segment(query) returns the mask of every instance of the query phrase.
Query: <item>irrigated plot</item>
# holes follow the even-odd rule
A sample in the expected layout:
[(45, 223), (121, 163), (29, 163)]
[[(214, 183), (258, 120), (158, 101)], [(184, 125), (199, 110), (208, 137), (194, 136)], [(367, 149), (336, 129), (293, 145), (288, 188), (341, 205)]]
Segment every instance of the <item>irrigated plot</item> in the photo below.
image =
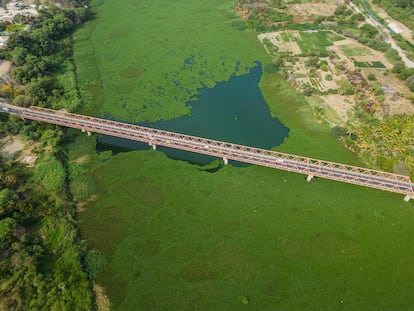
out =
[(378, 61), (374, 61), (370, 62), (366, 61), (365, 62), (359, 61), (355, 61), (354, 59), (354, 63), (356, 67), (365, 68), (363, 67), (374, 68), (386, 68), (386, 66), (382, 63)]
[(329, 31), (306, 31), (304, 32), (300, 32), (300, 36), (301, 38), (296, 40), (296, 41), (300, 48), (303, 54), (329, 55), (326, 49), (327, 46), (332, 46), (333, 42), (338, 41), (343, 39), (343, 37), (338, 36)]

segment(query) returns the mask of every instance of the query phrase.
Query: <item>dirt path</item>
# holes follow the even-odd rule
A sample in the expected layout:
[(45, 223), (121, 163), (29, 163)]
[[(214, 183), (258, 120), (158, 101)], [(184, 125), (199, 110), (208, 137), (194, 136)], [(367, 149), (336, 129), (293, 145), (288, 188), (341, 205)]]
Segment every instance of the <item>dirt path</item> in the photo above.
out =
[(383, 34), (383, 38), (385, 42), (390, 43), (392, 48), (397, 51), (402, 60), (405, 64), (407, 68), (414, 68), (414, 62), (409, 59), (408, 58), (403, 50), (399, 47), (395, 41), (390, 35), (389, 30), (379, 23), (373, 18), (369, 15), (362, 11), (352, 2), (350, 2), (349, 5), (354, 12), (363, 14), (365, 16), (367, 23), (368, 23), (374, 26)]
[(0, 64), (0, 76), (4, 77), (9, 71), (11, 66), (11, 62), (9, 61), (4, 61), (4, 62)]

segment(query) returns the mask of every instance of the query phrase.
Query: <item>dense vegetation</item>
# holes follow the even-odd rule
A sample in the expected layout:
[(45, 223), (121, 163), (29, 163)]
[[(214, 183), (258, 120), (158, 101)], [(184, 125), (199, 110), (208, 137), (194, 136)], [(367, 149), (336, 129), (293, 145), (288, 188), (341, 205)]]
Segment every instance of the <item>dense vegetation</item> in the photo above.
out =
[(70, 33), (74, 26), (85, 17), (87, 11), (83, 8), (74, 8), (60, 9), (53, 5), (51, 5), (41, 11), (38, 19), (31, 26), (30, 30), (24, 30), (13, 33), (8, 41), (8, 51), (5, 56), (15, 65), (11, 72), (15, 81), (20, 84), (13, 86), (3, 87), (2, 95), (12, 100), (14, 104), (21, 106), (28, 106), (33, 104), (57, 108), (64, 108), (73, 111), (79, 108), (80, 101), (77, 92), (73, 66), (70, 61), (72, 54)]
[[(70, 142), (65, 132), (55, 126), (42, 124), (26, 123), (14, 117), (2, 115), (0, 125), (0, 135), (20, 135), (21, 139), (30, 139), (35, 146), (34, 151), (39, 158), (34, 169), (28, 169), (22, 165), (0, 158), (0, 310), (94, 310), (91, 280), (102, 262), (102, 256), (94, 250), (88, 252), (86, 243), (80, 240), (76, 225), (74, 200), (85, 198), (90, 192), (88, 187), (92, 184), (77, 164), (70, 160), (73, 152), (63, 146)], [(32, 22), (30, 30), (26, 31), (21, 30), (12, 34), (9, 40), (8, 50), (2, 54), (13, 62), (12, 75), (16, 83), (1, 86), (1, 94), (16, 105), (25, 106), (33, 104), (55, 108), (63, 108), (73, 110), (79, 108), (79, 101), (71, 58), (71, 31), (87, 14), (82, 2), (65, 3), (63, 10), (51, 4), (41, 11), (38, 19)]]
[[(0, 295), (0, 310), (92, 310), (92, 298), (89, 280), (81, 264), (81, 257), (86, 251), (86, 245), (80, 242), (74, 220), (74, 206), (65, 202), (65, 196), (56, 191), (47, 191), (36, 181), (36, 177), (19, 165), (6, 164), (0, 166)], [(61, 168), (56, 172), (64, 173)], [(56, 163), (62, 164), (55, 158)]]

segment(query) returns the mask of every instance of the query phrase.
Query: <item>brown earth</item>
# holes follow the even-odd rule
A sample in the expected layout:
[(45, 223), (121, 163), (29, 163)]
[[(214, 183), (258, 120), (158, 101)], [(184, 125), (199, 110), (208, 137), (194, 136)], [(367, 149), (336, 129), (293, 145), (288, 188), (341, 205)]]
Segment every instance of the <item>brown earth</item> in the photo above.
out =
[(327, 2), (309, 3), (301, 3), (289, 4), (288, 8), (287, 8), (286, 12), (293, 16), (293, 21), (296, 23), (310, 22), (313, 21), (316, 15), (327, 16), (331, 16), (334, 12), (338, 5), (337, 1), (325, 1)]

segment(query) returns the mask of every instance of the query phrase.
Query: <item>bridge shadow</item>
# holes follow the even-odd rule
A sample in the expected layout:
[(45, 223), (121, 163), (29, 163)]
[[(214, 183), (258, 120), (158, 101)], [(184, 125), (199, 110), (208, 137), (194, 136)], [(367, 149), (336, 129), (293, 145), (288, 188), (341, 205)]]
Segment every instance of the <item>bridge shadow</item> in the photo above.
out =
[[(224, 167), (221, 159), (216, 157), (170, 148), (161, 146), (157, 146), (157, 150), (162, 152), (171, 159), (184, 161), (196, 165), (201, 166), (200, 170), (213, 173)], [(97, 143), (96, 150), (98, 153), (106, 151), (112, 151), (112, 154), (117, 155), (115, 154), (137, 150), (140, 151), (149, 150), (152, 148), (146, 143), (119, 138), (105, 135), (97, 136)], [(238, 167), (246, 167), (251, 164), (235, 161), (231, 161), (230, 159), (229, 164)]]

